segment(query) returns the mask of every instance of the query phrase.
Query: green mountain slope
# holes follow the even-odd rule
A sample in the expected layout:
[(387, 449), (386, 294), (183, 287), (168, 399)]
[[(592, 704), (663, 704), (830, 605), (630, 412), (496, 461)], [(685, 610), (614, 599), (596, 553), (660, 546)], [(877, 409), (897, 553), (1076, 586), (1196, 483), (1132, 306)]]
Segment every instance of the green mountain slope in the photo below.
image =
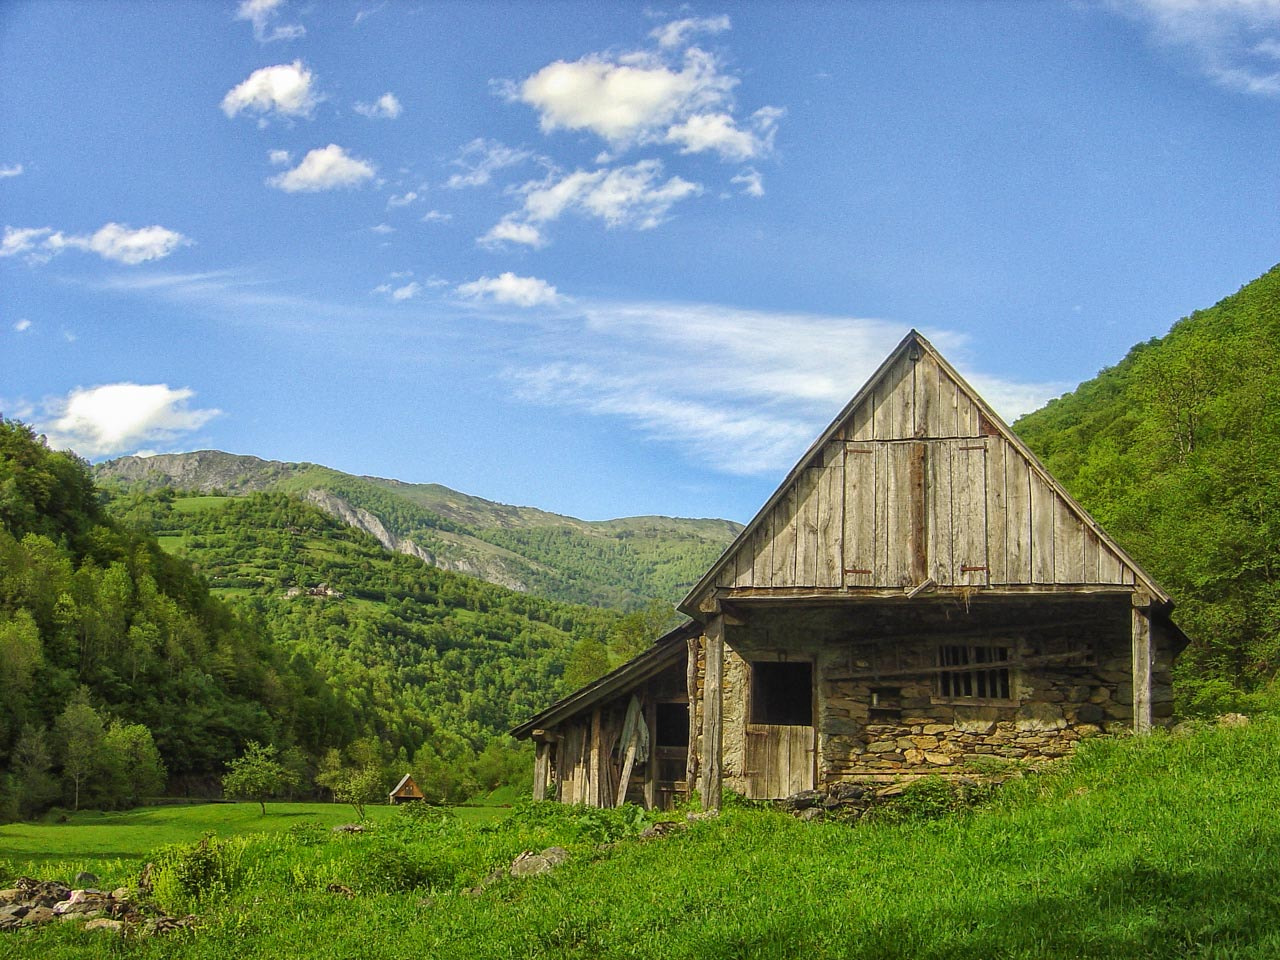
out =
[(1013, 426), (1072, 493), (1176, 597), (1178, 620), (1194, 640), (1180, 659), (1179, 676), (1182, 708), (1207, 713), (1244, 703), (1240, 693), (1265, 688), (1280, 666), (1280, 270), (1279, 266), (1211, 308), (1182, 319), (1163, 337), (1135, 346), (1121, 362)]
[(674, 603), (717, 557), (741, 528), (730, 521), (642, 517), (591, 523), (530, 508), (497, 504), (440, 486), (350, 475), (309, 463), (290, 464), (212, 451), (145, 458), (127, 457), (97, 465), (95, 476), (114, 489), (174, 489), (239, 495), (274, 490), (304, 497), (332, 515), (375, 536), (387, 549), (416, 556), (434, 565), (515, 589), (573, 603), (634, 609), (653, 599)]

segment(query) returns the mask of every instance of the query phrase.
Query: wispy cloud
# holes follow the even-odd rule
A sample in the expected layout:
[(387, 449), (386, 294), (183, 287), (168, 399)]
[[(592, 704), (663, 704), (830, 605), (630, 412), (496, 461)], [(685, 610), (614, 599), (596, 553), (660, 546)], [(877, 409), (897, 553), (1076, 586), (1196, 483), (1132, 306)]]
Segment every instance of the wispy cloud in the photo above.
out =
[(642, 230), (654, 228), (665, 220), (675, 203), (703, 192), (701, 185), (673, 176), (665, 180), (662, 161), (650, 158), (628, 166), (590, 171), (579, 170), (567, 175), (553, 173), (543, 180), (529, 182), (518, 189), (524, 199), (521, 209), (508, 215), (479, 240), (482, 245), (490, 246), (507, 242), (539, 247), (547, 241), (539, 226), (557, 220), (567, 212), (600, 219), (610, 228), (627, 227)]
[(0, 166), (0, 179), (15, 177), (22, 175), (24, 171), (24, 166), (20, 163), (15, 164)]
[(260, 43), (265, 43), (298, 39), (306, 35), (305, 27), (299, 24), (276, 24), (275, 22), (281, 15), (287, 0), (242, 0), (237, 9), (236, 20), (251, 21), (255, 39)]
[(297, 59), (291, 64), (282, 64), (258, 69), (224, 96), (220, 108), (229, 119), (241, 113), (257, 114), (262, 125), (272, 116), (287, 118), (310, 117), (319, 100), (313, 73)]
[(135, 229), (112, 221), (91, 234), (80, 235), (66, 234), (51, 228), (15, 228), (6, 226), (0, 245), (0, 257), (23, 256), (31, 263), (45, 262), (67, 249), (76, 249), (94, 253), (107, 260), (130, 265), (134, 265), (166, 257), (182, 246), (191, 245), (193, 241), (179, 233), (157, 225)]
[(86, 457), (96, 457), (122, 453), (146, 445), (167, 444), (202, 427), (221, 412), (216, 409), (192, 409), (189, 404), (196, 392), (188, 388), (171, 388), (166, 384), (139, 384), (123, 382), (73, 390), (64, 397), (47, 400), (38, 426), (54, 448), (69, 448)]
[(1187, 51), (1194, 59), (1199, 69), (1215, 82), (1229, 89), (1254, 95), (1280, 96), (1280, 0), (1109, 0), (1110, 7), (1146, 25), (1157, 42)]
[(375, 101), (368, 103), (360, 102), (354, 103), (354, 110), (361, 115), (371, 119), (397, 119), (401, 114), (403, 109), (400, 102), (392, 92), (386, 92)]
[(672, 21), (654, 29), (650, 35), (665, 49), (682, 47), (690, 36), (701, 33), (708, 34), (715, 34), (727, 31), (731, 28), (730, 18), (726, 15), (702, 18), (688, 18)]
[(330, 143), (327, 147), (310, 150), (297, 167), (267, 180), (267, 184), (287, 192), (316, 192), (344, 188), (359, 187), (374, 177), (376, 169), (371, 163), (349, 155), (342, 147)]
[(749, 196), (758, 197), (763, 197), (765, 193), (762, 174), (754, 168), (748, 167), (739, 174), (730, 179), (730, 183), (741, 187), (741, 192)]
[[(727, 473), (747, 475), (785, 471), (907, 331), (903, 325), (876, 319), (751, 311), (713, 305), (658, 303), (578, 303), (580, 317), (555, 321), (531, 339), (527, 358), (505, 372), (524, 399), (621, 419), (650, 438), (682, 449), (690, 458)], [(1063, 385), (1012, 382), (988, 375), (974, 375), (971, 379), (1003, 416), (1013, 419), (1062, 391)], [(947, 331), (932, 331), (932, 338), (952, 356), (964, 356), (963, 338)]]
[(12, 327), (13, 330), (18, 333), (24, 333), (31, 329), (32, 323), (29, 319), (23, 318), (15, 322)]
[(452, 162), (453, 166), (461, 168), (462, 172), (451, 175), (445, 184), (448, 188), (458, 189), (488, 185), (497, 171), (520, 164), (534, 156), (531, 151), (509, 147), (497, 141), (477, 138), (464, 146)]

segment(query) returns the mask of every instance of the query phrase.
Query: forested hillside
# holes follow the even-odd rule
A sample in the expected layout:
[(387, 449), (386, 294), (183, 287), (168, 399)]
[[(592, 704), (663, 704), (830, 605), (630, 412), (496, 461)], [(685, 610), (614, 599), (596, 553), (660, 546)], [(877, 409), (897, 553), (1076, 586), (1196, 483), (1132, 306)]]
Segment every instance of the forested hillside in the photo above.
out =
[[(119, 804), (163, 787), (206, 789), (251, 740), (277, 745), (306, 787), (323, 761), (407, 766), (462, 790), (485, 749), (496, 763), (506, 729), (580, 679), (562, 677), (566, 663), (596, 673), (638, 641), (633, 617), (541, 599), (427, 566), (415, 558), (388, 554), (373, 538), (296, 499), (274, 493), (227, 500), (134, 494), (111, 505), (128, 523), (110, 517), (83, 460), (50, 451), (22, 423), (0, 420), (0, 807), (0, 813), (29, 812), (52, 801)], [(160, 782), (124, 784), (131, 757), (150, 749), (162, 766)], [(203, 574), (163, 549), (147, 527), (163, 530), (168, 551), (189, 548), (220, 588), (214, 597)], [(314, 596), (305, 591), (323, 583), (334, 592)]]
[(194, 492), (241, 495), (272, 490), (304, 497), (345, 522), (371, 533), (388, 549), (410, 554), (441, 568), (471, 575), (500, 585), (562, 601), (625, 609), (642, 608), (655, 599), (673, 605), (741, 530), (740, 524), (722, 520), (638, 517), (592, 523), (531, 508), (494, 503), (435, 484), (412, 484), (379, 478), (354, 476), (313, 464), (270, 461), (212, 451), (141, 458), (127, 457), (97, 465), (95, 475), (107, 488), (121, 491), (173, 488)]
[(1177, 323), (1166, 336), (1135, 346), (1120, 363), (1015, 424), (1015, 429), (1077, 498), (1177, 600), (1176, 618), (1193, 640), (1177, 667), (1179, 702), (1184, 711), (1212, 713), (1264, 699), (1280, 664), (1280, 268), (1275, 268), (1230, 297)]

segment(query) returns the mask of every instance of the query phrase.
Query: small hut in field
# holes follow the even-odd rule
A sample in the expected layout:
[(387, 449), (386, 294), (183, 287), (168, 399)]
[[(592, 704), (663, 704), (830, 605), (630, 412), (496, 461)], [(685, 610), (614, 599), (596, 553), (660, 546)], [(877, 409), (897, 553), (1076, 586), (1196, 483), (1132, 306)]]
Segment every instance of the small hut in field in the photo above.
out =
[(390, 792), (388, 801), (390, 805), (394, 805), (406, 802), (425, 800), (425, 796), (410, 774), (406, 774)]
[(603, 806), (631, 798), (661, 806), (697, 787), (705, 804), (717, 805), (722, 785), (755, 799), (777, 798), (850, 780), (881, 781), (950, 771), (983, 757), (1036, 760), (1064, 755), (1080, 738), (1119, 729), (1142, 733), (1172, 718), (1171, 663), (1187, 639), (1170, 619), (1172, 600), (1095, 522), (924, 337), (912, 330), (803, 456), (745, 529), (678, 606), (691, 619), (632, 661), (543, 711), (512, 732), (536, 741), (535, 796)]

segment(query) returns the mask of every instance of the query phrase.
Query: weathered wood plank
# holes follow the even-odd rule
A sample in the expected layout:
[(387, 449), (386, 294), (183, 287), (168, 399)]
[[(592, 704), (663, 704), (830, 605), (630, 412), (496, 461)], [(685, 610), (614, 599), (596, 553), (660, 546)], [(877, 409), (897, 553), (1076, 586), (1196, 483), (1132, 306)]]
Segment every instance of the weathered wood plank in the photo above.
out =
[(797, 491), (794, 484), (775, 505), (773, 512), (772, 560), (770, 574), (770, 585), (776, 587), (792, 586), (796, 584), (796, 559), (797, 533), (796, 529), (797, 507)]
[(819, 484), (819, 499), (817, 525), (817, 567), (814, 586), (842, 586), (845, 489), (845, 454), (844, 443), (830, 443), (825, 453), (825, 464)]
[(926, 528), (928, 537), (930, 562), (928, 574), (940, 585), (951, 585), (958, 581), (953, 559), (953, 513), (952, 462), (953, 444), (948, 442), (935, 442), (927, 446), (927, 491), (925, 497), (927, 512)]
[(892, 440), (909, 439), (914, 436), (914, 379), (911, 360), (903, 354), (889, 369), (875, 391), (876, 404), (873, 413), (873, 437), (878, 440)]
[(952, 523), (953, 535), (952, 558), (954, 583), (971, 586), (986, 586), (989, 582), (989, 561), (986, 483), (986, 468), (987, 444), (982, 438), (968, 438), (952, 443)]
[(1007, 583), (1008, 573), (1005, 469), (1006, 445), (1002, 438), (996, 437), (988, 441), (986, 459), (987, 532), (988, 583), (999, 584)]
[(928, 536), (926, 506), (926, 476), (927, 444), (916, 442), (907, 445), (909, 464), (909, 479), (910, 493), (905, 505), (908, 513), (910, 571), (906, 583), (919, 584), (928, 578)]
[(1085, 571), (1086, 529), (1084, 525), (1072, 512), (1066, 502), (1060, 497), (1055, 497), (1054, 510), (1054, 564), (1055, 574), (1054, 581), (1060, 583), (1086, 583)]
[(796, 520), (796, 556), (794, 582), (798, 585), (812, 586), (817, 585), (818, 577), (820, 484), (819, 479), (824, 471), (820, 468), (810, 468), (803, 470), (798, 480), (798, 498)]
[(919, 437), (936, 437), (941, 435), (938, 430), (938, 403), (939, 381), (942, 375), (940, 368), (932, 355), (925, 353), (914, 366), (915, 387), (914, 392), (914, 436)]
[(750, 587), (754, 585), (754, 564), (755, 558), (751, 548), (753, 540), (749, 538), (741, 544), (734, 557), (735, 576), (734, 581), (734, 587)]
[(844, 585), (854, 587), (867, 587), (881, 582), (878, 578), (880, 540), (877, 534), (879, 511), (877, 484), (877, 468), (883, 461), (884, 455), (880, 445), (872, 443), (851, 443), (847, 445), (844, 467), (843, 551), (842, 571)]
[(873, 393), (864, 399), (852, 412), (847, 424), (844, 439), (851, 441), (871, 441), (874, 436), (873, 425), (875, 405), (875, 397)]
[(1006, 491), (1005, 499), (1006, 515), (1006, 584), (1028, 584), (1032, 582), (1032, 524), (1030, 467), (1013, 446), (1002, 440), (1006, 463), (1005, 469)]
[(535, 801), (545, 800), (549, 776), (550, 755), (552, 747), (551, 743), (543, 741), (536, 743), (533, 785), (532, 793)]
[(1098, 583), (1117, 584), (1122, 584), (1123, 564), (1119, 556), (1106, 545), (1100, 543)]
[(1031, 537), (1032, 583), (1053, 583), (1055, 578), (1054, 555), (1054, 532), (1055, 496), (1048, 482), (1033, 469), (1030, 474), (1031, 504)]
[[(689, 719), (685, 777), (686, 789), (691, 792), (696, 781), (699, 771), (699, 710), (698, 669), (702, 638), (690, 636), (687, 640), (686, 685)], [(656, 731), (655, 737), (651, 742), (656, 744)]]
[(648, 734), (649, 752), (645, 768), (644, 795), (644, 804), (646, 810), (653, 810), (658, 804), (658, 769), (657, 746), (656, 701), (650, 696), (645, 703), (645, 722)]
[(757, 528), (751, 539), (752, 546), (751, 551), (753, 559), (753, 581), (755, 587), (767, 587), (771, 585), (772, 569), (772, 518), (765, 517)]
[(1084, 583), (1100, 583), (1100, 558), (1101, 546), (1097, 535), (1091, 530), (1086, 528), (1085, 532), (1084, 559)]
[(922, 444), (881, 444), (877, 449), (876, 540), (874, 584), (880, 586), (896, 586), (913, 585), (924, 579), (922, 558), (926, 547), (923, 541), (923, 504), (919, 501), (923, 491), (923, 462), (920, 457)]

